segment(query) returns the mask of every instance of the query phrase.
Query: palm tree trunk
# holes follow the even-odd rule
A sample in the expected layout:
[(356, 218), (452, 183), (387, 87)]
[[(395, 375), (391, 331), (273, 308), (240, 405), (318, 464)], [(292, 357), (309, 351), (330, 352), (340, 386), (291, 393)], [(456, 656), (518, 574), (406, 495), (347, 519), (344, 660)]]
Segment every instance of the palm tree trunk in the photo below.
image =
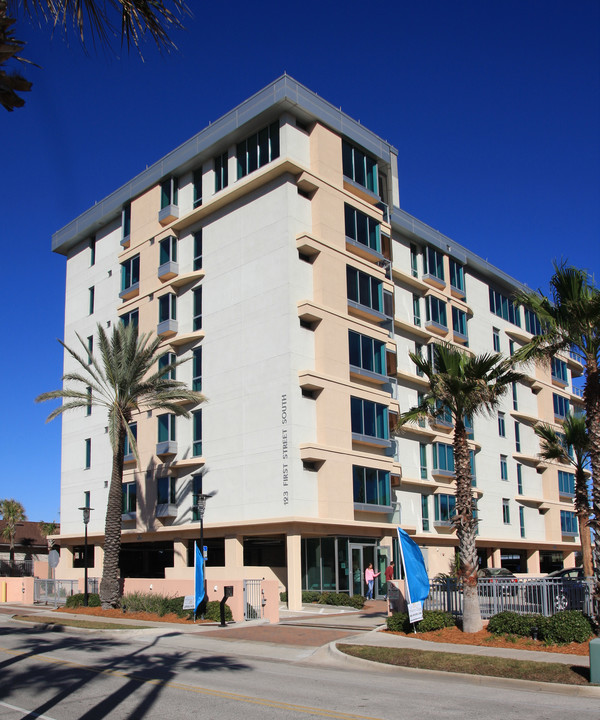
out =
[(101, 603), (103, 609), (118, 607), (121, 593), (119, 574), (119, 562), (121, 542), (122, 518), (122, 483), (124, 455), (125, 429), (120, 426), (116, 446), (113, 451), (113, 461), (105, 524), (105, 534), (103, 572), (99, 591)]
[(585, 577), (592, 577), (594, 573), (593, 568), (593, 559), (591, 539), (589, 501), (586, 478), (583, 468), (578, 466), (575, 475), (575, 509), (577, 513), (582, 554), (582, 564)]
[(476, 532), (477, 522), (473, 515), (473, 500), (471, 482), (471, 476), (470, 455), (465, 425), (462, 418), (455, 418), (455, 429), (453, 442), (456, 484), (456, 515), (453, 521), (456, 529), (459, 546), (460, 568), (460, 576), (463, 582), (463, 631), (469, 633), (479, 632), (483, 626), (477, 592), (477, 575), (478, 565), (476, 545)]
[(592, 509), (593, 519), (590, 523), (594, 530), (594, 539), (595, 591), (594, 596), (593, 613), (596, 624), (600, 626), (600, 377), (597, 365), (592, 359), (588, 359), (586, 371), (586, 381), (584, 389), (584, 398), (586, 410), (586, 422), (590, 446), (590, 461), (592, 469)]

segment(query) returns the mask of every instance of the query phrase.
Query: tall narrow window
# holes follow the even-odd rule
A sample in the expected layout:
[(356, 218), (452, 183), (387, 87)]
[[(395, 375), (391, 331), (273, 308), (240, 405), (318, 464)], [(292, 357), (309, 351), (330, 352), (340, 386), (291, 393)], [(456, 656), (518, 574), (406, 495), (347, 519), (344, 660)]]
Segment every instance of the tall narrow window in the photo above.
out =
[(197, 457), (202, 456), (202, 410), (197, 410), (192, 413), (193, 419), (193, 456)]
[(417, 248), (415, 244), (411, 243), (410, 246), (410, 253), (411, 273), (413, 277), (418, 277), (418, 253)]
[(420, 475), (421, 479), (427, 479), (428, 470), (427, 467), (427, 446), (423, 443), (419, 443), (420, 459)]
[(378, 182), (377, 164), (375, 160), (357, 147), (343, 139), (342, 146), (343, 172), (344, 176), (349, 178), (358, 184), (377, 194), (378, 190), (377, 180)]
[(87, 438), (84, 442), (85, 448), (85, 466), (84, 464), (85, 469), (91, 469), (91, 450), (92, 452), (91, 443), (91, 438)]
[(458, 292), (461, 296), (465, 296), (464, 270), (463, 266), (451, 258), (449, 262), (450, 270), (450, 282), (451, 288)]
[(506, 455), (500, 455), (500, 472), (501, 480), (506, 481), (508, 480), (507, 457)]
[(506, 435), (505, 420), (505, 413), (503, 412), (498, 412), (498, 433), (500, 437), (505, 437)]
[(171, 413), (167, 413), (158, 416), (158, 442), (161, 443), (161, 442), (176, 441), (176, 432), (175, 415)]
[(177, 263), (177, 238), (174, 236), (169, 236), (160, 240), (159, 262), (159, 266), (169, 262)]
[(171, 205), (178, 206), (178, 179), (174, 177), (170, 177), (161, 182), (161, 210)]
[(96, 242), (95, 238), (91, 238), (93, 239), (90, 239), (90, 266), (94, 266), (96, 261)]
[[(177, 359), (176, 355), (173, 353), (166, 353), (159, 357), (158, 363), (158, 367), (159, 371), (167, 367), (176, 363)], [(171, 366), (171, 369), (163, 374), (162, 377), (164, 379), (176, 380), (176, 368)]]
[(522, 465), (518, 462), (516, 466), (517, 480), (517, 493), (520, 495), (524, 494), (523, 493), (523, 488), (522, 469)]
[(193, 172), (193, 206), (194, 208), (198, 207), (202, 205), (202, 170), (201, 168)]
[(91, 492), (89, 491), (84, 491), (84, 506), (85, 508), (89, 508), (91, 507), (90, 502)]
[(198, 230), (193, 236), (194, 240), (194, 248), (193, 269), (194, 271), (202, 269), (203, 265), (203, 239), (202, 230)]
[(131, 204), (129, 203), (124, 205), (122, 209), (122, 240), (124, 241), (128, 239), (130, 235), (131, 231)]
[(193, 290), (193, 331), (202, 330), (202, 287)]
[(502, 501), (502, 506), (503, 524), (510, 524), (510, 512), (509, 499), (503, 498)]
[(139, 287), (140, 273), (140, 257), (139, 254), (131, 258), (130, 258), (121, 264), (121, 296), (130, 294)]
[[(419, 356), (422, 357), (422, 355), (423, 345), (415, 342), (415, 352), (414, 354)], [(425, 374), (423, 372), (420, 368), (416, 367), (415, 371), (418, 376), (421, 377)]]
[(88, 314), (91, 315), (94, 313), (95, 295), (95, 290), (94, 286), (93, 286), (89, 288)]
[(89, 385), (86, 388), (87, 399), (86, 410), (86, 416), (90, 416), (92, 412), (92, 389)]
[(520, 427), (520, 423), (516, 421), (514, 422), (515, 442), (515, 448), (516, 452), (521, 452), (521, 448)]
[(518, 410), (518, 398), (517, 383), (513, 381), (512, 386), (513, 411), (514, 410)]
[(429, 521), (429, 509), (428, 496), (422, 493), (421, 498), (422, 522), (422, 528), (424, 532), (428, 532), (430, 528)]
[(176, 477), (161, 477), (157, 479), (157, 505), (168, 504), (176, 504)]
[[(126, 434), (125, 438), (124, 449), (124, 457), (126, 461), (130, 461), (134, 459), (134, 454), (131, 442), (130, 443), (129, 435)], [(129, 429), (134, 440), (137, 441), (137, 422), (133, 422), (129, 424)]]
[(500, 330), (494, 327), (492, 331), (493, 337), (493, 346), (494, 352), (499, 353), (500, 351)]
[(435, 278), (445, 284), (445, 279), (443, 261), (444, 255), (430, 246), (427, 246), (423, 254), (424, 270), (424, 274)]
[(93, 336), (88, 336), (87, 339), (88, 364), (88, 365), (92, 365), (93, 352), (94, 340)]
[(202, 390), (202, 347), (194, 348), (193, 355), (193, 369), (192, 390), (199, 392)]
[(521, 539), (526, 537), (525, 528), (524, 509), (521, 505), (519, 508), (519, 517), (520, 531), (520, 535)]
[(515, 341), (511, 339), (509, 341), (509, 355), (512, 357), (515, 353)]
[(215, 193), (228, 186), (228, 153), (226, 152), (214, 159), (215, 185)]
[(137, 506), (136, 491), (136, 482), (131, 482), (129, 483), (123, 483), (122, 488), (122, 514), (135, 513)]
[(420, 298), (417, 294), (413, 294), (413, 321), (415, 326), (421, 326), (421, 317), (420, 302)]
[(167, 320), (176, 320), (176, 296), (172, 293), (167, 293), (159, 298), (159, 322), (163, 322)]

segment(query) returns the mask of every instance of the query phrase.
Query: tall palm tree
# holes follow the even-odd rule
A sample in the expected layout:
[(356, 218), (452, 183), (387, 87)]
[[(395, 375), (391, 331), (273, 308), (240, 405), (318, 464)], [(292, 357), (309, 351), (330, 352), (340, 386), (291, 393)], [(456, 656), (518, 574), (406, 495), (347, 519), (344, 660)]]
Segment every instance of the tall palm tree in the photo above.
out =
[(450, 412), (454, 426), (453, 447), (456, 484), (456, 512), (452, 520), (457, 532), (460, 562), (460, 576), (463, 581), (463, 631), (470, 633), (480, 631), (482, 623), (477, 593), (477, 569), (476, 533), (477, 523), (473, 510), (474, 502), (472, 491), (470, 455), (465, 419), (478, 414), (487, 414), (497, 407), (500, 399), (512, 384), (522, 379), (522, 375), (514, 370), (511, 362), (499, 354), (486, 354), (475, 356), (448, 344), (435, 344), (433, 362), (424, 360), (420, 355), (410, 353), (411, 359), (429, 381), (429, 390), (423, 395), (420, 404), (401, 414), (398, 424), (398, 430), (407, 423), (427, 416), (435, 418)]
[[(543, 424), (538, 424), (534, 430), (541, 440), (541, 447), (540, 456), (545, 459), (558, 461), (572, 466), (575, 471), (575, 492), (574, 505), (578, 520), (584, 573), (586, 577), (593, 577), (593, 564), (590, 525), (589, 527), (590, 511), (589, 493), (587, 483), (586, 470), (589, 460), (589, 443), (584, 416), (578, 415), (570, 415), (562, 424), (562, 434), (558, 433), (553, 427)], [(572, 455), (568, 450), (572, 448)]]
[(121, 541), (122, 485), (125, 440), (126, 436), (139, 464), (139, 459), (136, 442), (129, 426), (133, 413), (145, 409), (161, 409), (180, 416), (189, 417), (189, 411), (180, 403), (197, 404), (205, 400), (203, 395), (187, 388), (182, 382), (169, 379), (170, 373), (181, 361), (156, 369), (161, 340), (147, 335), (137, 336), (136, 327), (117, 323), (109, 339), (100, 323), (97, 328), (101, 362), (88, 352), (87, 346), (79, 335), (77, 337), (85, 351), (85, 356), (79, 354), (61, 342), (67, 353), (79, 366), (79, 372), (67, 372), (62, 379), (67, 385), (60, 390), (44, 393), (36, 398), (37, 402), (61, 398), (64, 403), (47, 416), (49, 421), (67, 411), (79, 409), (93, 405), (107, 410), (109, 434), (113, 454), (111, 478), (106, 512), (103, 574), (99, 593), (104, 608), (118, 606), (120, 595), (119, 572), (119, 557)]
[(5, 526), (2, 532), (2, 536), (10, 542), (10, 564), (14, 569), (15, 555), (15, 538), (17, 530), (17, 525), (27, 520), (25, 510), (22, 504), (14, 499), (2, 499), (0, 502), (0, 515), (5, 522)]
[(559, 351), (569, 351), (584, 365), (584, 399), (586, 424), (588, 436), (590, 461), (592, 472), (592, 518), (590, 522), (594, 533), (595, 597), (595, 620), (600, 623), (600, 290), (586, 271), (554, 262), (554, 273), (550, 281), (550, 297), (546, 297), (541, 291), (517, 293), (516, 300), (536, 313), (541, 323), (542, 333), (537, 335), (517, 353), (516, 357), (523, 360), (550, 359)]

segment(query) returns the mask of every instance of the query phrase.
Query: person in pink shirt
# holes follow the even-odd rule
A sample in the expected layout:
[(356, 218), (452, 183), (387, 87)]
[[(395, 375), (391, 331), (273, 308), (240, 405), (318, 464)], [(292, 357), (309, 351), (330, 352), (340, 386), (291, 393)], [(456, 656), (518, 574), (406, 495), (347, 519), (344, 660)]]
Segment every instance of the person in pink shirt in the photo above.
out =
[(367, 585), (367, 590), (366, 599), (373, 599), (373, 591), (374, 581), (375, 577), (379, 576), (382, 573), (375, 573), (373, 569), (373, 565), (374, 564), (370, 563), (365, 571), (365, 581)]

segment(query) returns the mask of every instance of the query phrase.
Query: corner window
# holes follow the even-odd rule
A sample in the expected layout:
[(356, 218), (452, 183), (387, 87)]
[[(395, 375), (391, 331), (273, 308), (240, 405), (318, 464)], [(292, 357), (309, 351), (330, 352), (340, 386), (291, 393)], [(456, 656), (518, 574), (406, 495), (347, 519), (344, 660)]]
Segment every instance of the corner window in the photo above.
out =
[(490, 311), (494, 314), (506, 320), (521, 328), (520, 311), (519, 306), (514, 303), (509, 297), (499, 292), (494, 290), (490, 286), (489, 291), (489, 301)]
[(381, 281), (351, 266), (347, 266), (347, 285), (348, 299), (360, 305), (374, 310), (379, 313), (383, 313), (383, 291)]
[(374, 159), (358, 148), (352, 145), (344, 139), (342, 142), (343, 175), (366, 188), (375, 194), (378, 194), (378, 184), (377, 163)]
[[(125, 437), (124, 448), (124, 458), (133, 458), (134, 456), (133, 449), (128, 435), (126, 433)], [(137, 441), (137, 422), (133, 422), (129, 424), (129, 429), (135, 441)]]
[(124, 483), (122, 486), (122, 514), (135, 513), (137, 508), (137, 500), (136, 485), (135, 481), (130, 483)]
[(158, 441), (159, 443), (163, 442), (174, 441), (176, 440), (176, 432), (175, 415), (171, 413), (158, 415), (157, 422), (158, 420)]
[(553, 392), (553, 400), (554, 414), (556, 418), (565, 419), (570, 413), (570, 403), (568, 398), (559, 395)]
[(527, 331), (534, 335), (542, 335), (542, 327), (538, 317), (533, 311), (527, 308), (524, 308), (525, 328)]
[(436, 494), (434, 497), (434, 518), (436, 522), (450, 523), (455, 514), (456, 500), (454, 495), (442, 494)]
[(447, 322), (446, 307), (446, 303), (433, 295), (431, 295), (425, 298), (426, 316), (426, 322), (435, 324), (437, 326), (443, 329), (448, 329)]
[(95, 238), (91, 238), (89, 246), (90, 250), (90, 267), (95, 265), (96, 259), (96, 242)]
[(139, 322), (139, 310), (135, 309), (119, 317), (124, 327), (131, 325), (137, 329)]
[(157, 504), (176, 504), (176, 477), (161, 477), (157, 479)]
[(466, 339), (467, 337), (467, 316), (465, 312), (455, 307), (452, 307), (452, 317), (453, 329), (454, 333), (458, 334), (462, 336)]
[(433, 469), (444, 474), (453, 474), (455, 469), (454, 460), (454, 453), (453, 446), (445, 443), (433, 443), (432, 447), (433, 457)]
[(387, 440), (389, 436), (388, 419), (388, 409), (386, 406), (359, 398), (351, 397), (351, 429), (353, 434), (363, 435)]
[(357, 333), (353, 331), (349, 331), (349, 360), (351, 366), (357, 368), (381, 375), (385, 375), (386, 370), (385, 361), (385, 347), (384, 343), (375, 339)]
[(390, 473), (387, 471), (357, 466), (353, 466), (353, 495), (355, 503), (388, 506), (390, 505)]
[(226, 152), (221, 155), (217, 156), (214, 160), (215, 184), (215, 193), (228, 186), (228, 153)]
[(424, 274), (436, 278), (443, 283), (445, 283), (445, 279), (443, 263), (444, 255), (430, 246), (427, 246), (423, 254), (424, 270)]
[(279, 123), (277, 121), (250, 136), (242, 142), (238, 143), (236, 148), (237, 166), (237, 175), (239, 179), (279, 157), (280, 152), (279, 133)]
[(562, 384), (567, 385), (568, 383), (568, 375), (567, 366), (565, 362), (555, 357), (553, 357), (551, 361), (551, 375), (553, 380), (557, 381)]
[(177, 238), (174, 236), (169, 236), (160, 240), (159, 262), (159, 266), (169, 262), (177, 262)]
[(381, 248), (380, 225), (378, 221), (356, 209), (352, 205), (345, 204), (344, 208), (345, 214), (345, 233), (346, 237), (371, 249), (378, 253), (381, 253)]
[[(177, 356), (173, 353), (166, 353), (159, 357), (158, 364), (158, 370), (160, 371), (169, 366), (174, 365), (177, 361)], [(171, 380), (176, 380), (176, 367), (172, 367), (162, 375), (162, 379)]]
[(130, 237), (131, 229), (131, 204), (127, 203), (122, 209), (121, 221), (122, 227), (122, 239), (125, 240)]
[(174, 177), (169, 177), (161, 182), (160, 188), (161, 190), (161, 204), (160, 206), (161, 210), (171, 205), (178, 206), (178, 179)]
[(176, 296), (172, 293), (167, 293), (159, 298), (159, 323), (168, 320), (176, 320)]
[(458, 291), (460, 295), (465, 295), (464, 269), (463, 266), (451, 258), (449, 262), (450, 272), (450, 282), (451, 288)]
[(564, 534), (573, 536), (578, 534), (578, 527), (576, 514), (573, 512), (562, 510), (560, 511), (561, 527), (561, 532)]
[(133, 289), (139, 285), (140, 275), (140, 258), (139, 254), (121, 263), (121, 293), (125, 293)]

